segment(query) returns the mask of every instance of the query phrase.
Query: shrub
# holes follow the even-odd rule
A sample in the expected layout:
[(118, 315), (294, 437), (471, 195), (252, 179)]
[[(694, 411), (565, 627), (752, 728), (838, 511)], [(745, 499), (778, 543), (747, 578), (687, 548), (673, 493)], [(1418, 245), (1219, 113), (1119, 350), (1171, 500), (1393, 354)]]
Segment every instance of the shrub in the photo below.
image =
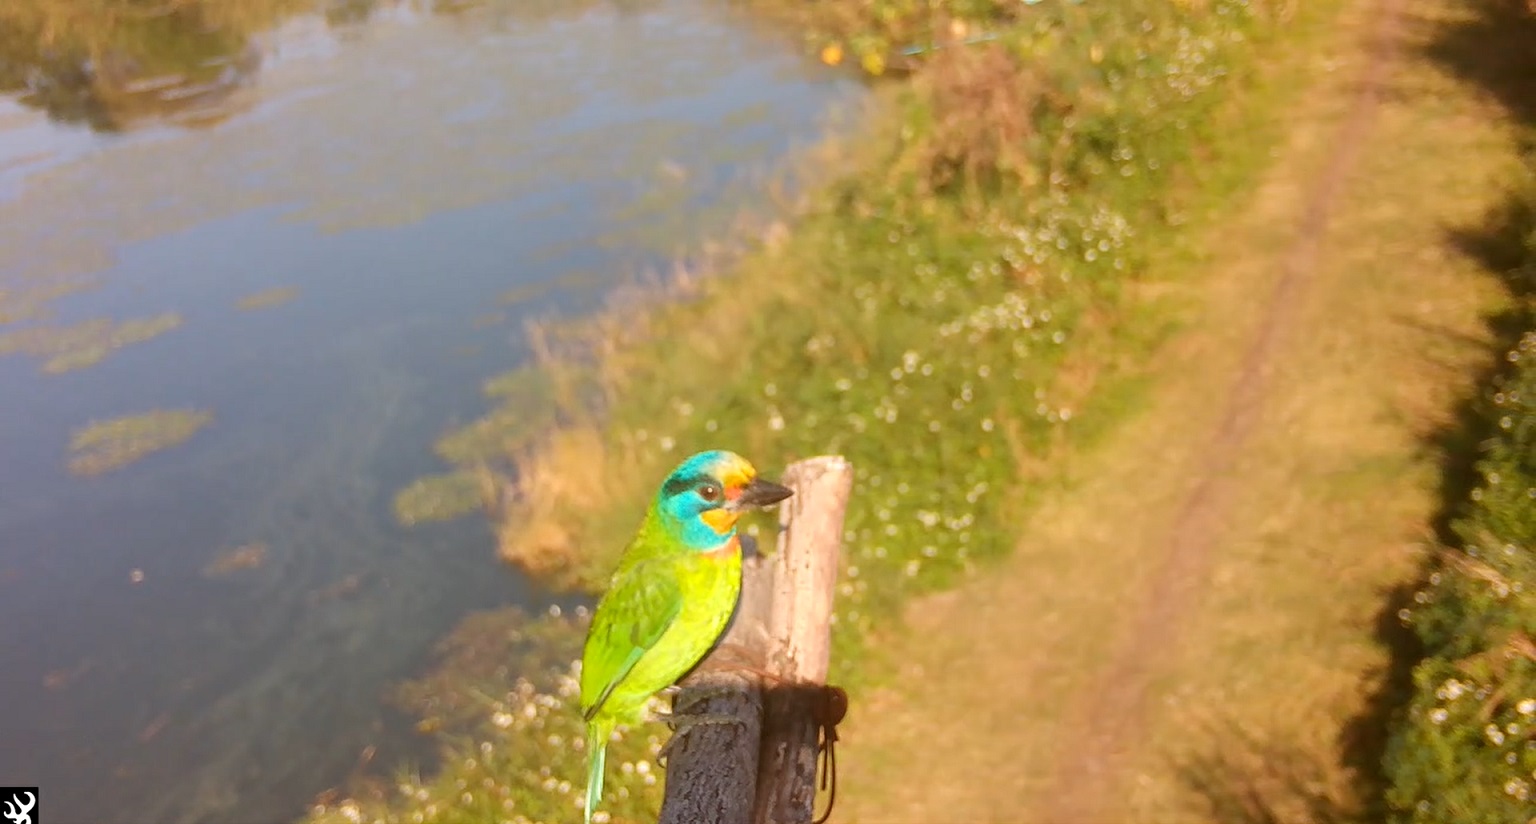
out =
[[(1443, 549), (1426, 586), (1415, 595), (1415, 605), (1404, 613), (1424, 643), (1425, 657), (1414, 672), (1414, 695), (1389, 744), (1385, 767), (1391, 783), (1388, 798), (1397, 820), (1417, 822), (1524, 822), (1536, 818), (1536, 305), (1527, 305), (1517, 314), (1527, 329), (1508, 352), (1477, 410), (1490, 433), (1476, 467), (1479, 480), (1455, 529), (1459, 546)], [(1536, 189), (1523, 205), (1508, 211), (1526, 240), (1526, 263), (1509, 274), (1518, 299), (1530, 302), (1536, 293)]]

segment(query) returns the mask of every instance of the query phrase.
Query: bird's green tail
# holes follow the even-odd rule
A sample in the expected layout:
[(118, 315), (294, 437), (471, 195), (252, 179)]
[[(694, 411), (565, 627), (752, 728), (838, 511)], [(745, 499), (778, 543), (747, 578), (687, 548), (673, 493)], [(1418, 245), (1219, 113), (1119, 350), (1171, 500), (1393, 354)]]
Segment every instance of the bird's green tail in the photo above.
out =
[(606, 748), (611, 731), (607, 725), (593, 721), (588, 723), (587, 732), (587, 744), (589, 761), (585, 813), (585, 824), (591, 824), (593, 816), (601, 799), (604, 775)]

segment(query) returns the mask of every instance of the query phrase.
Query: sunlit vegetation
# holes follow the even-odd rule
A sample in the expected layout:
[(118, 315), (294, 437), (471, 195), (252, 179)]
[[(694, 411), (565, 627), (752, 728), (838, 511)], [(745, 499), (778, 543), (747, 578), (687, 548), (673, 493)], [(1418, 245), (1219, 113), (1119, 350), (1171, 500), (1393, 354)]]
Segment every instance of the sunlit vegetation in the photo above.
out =
[[(1241, 81), (1260, 34), (1273, 28), (1269, 8), (1248, 2), (1079, 4), (1050, 0), (1037, 4), (784, 4), (769, 10), (803, 22), (815, 51), (831, 46), (854, 53), (871, 73), (885, 73), (892, 48), (917, 34), (952, 40), (951, 46), (904, 53), (909, 77), (884, 87), (880, 110), (827, 164), (827, 181), (802, 201), (788, 231), (776, 225), (720, 267), (680, 272), (665, 289), (620, 294), (605, 313), (531, 330), (536, 363), (487, 385), (497, 409), (440, 440), (437, 453), (455, 469), (414, 485), (395, 500), (403, 521), (458, 513), (477, 498), (494, 519), (503, 556), (554, 585), (597, 590), (661, 476), (694, 449), (725, 445), (749, 455), (771, 476), (796, 457), (839, 451), (858, 467), (834, 628), (834, 679), (850, 678), (865, 633), (908, 599), (1010, 550), (1012, 530), (1031, 499), (1029, 480), (1066, 441), (1088, 439), (1128, 407), (1126, 384), (1085, 363), (1114, 324), (1121, 288), (1183, 223), (1181, 184), (1202, 184), (1197, 152), (1210, 152), (1213, 111)], [(504, 739), (495, 730), (451, 738), (442, 772), (435, 779), (405, 778), (394, 795), (366, 793), (316, 812), (315, 821), (457, 821), (502, 797), (500, 815), (516, 821), (562, 820), (576, 813), (573, 797), (583, 782), (573, 712), (560, 732), (519, 741), (517, 758), (539, 753), (536, 785), (474, 753), (502, 753)], [(448, 656), (420, 699), (452, 707), (458, 669), (486, 666)], [(515, 693), (515, 666), (481, 690), (490, 702)], [(654, 816), (654, 805), (630, 812), (614, 807), (615, 821)], [(1130, 324), (1115, 334), (1157, 336), (1163, 329)], [(978, 31), (995, 38), (961, 43)], [(552, 657), (550, 673), (570, 662)]]
[(158, 410), (146, 413), (93, 422), (75, 432), (69, 446), (68, 470), (76, 475), (94, 476), (122, 468), (150, 455), (184, 443), (213, 420), (210, 412), (186, 410)]
[(1513, 199), (1497, 232), (1524, 244), (1524, 259), (1505, 273), (1517, 301), (1505, 327), (1523, 331), (1500, 357), (1496, 371), (1473, 411), (1482, 442), (1474, 483), (1454, 524), (1455, 542), (1441, 550), (1426, 583), (1399, 616), (1416, 631), (1427, 655), (1414, 671), (1414, 696), (1393, 737), (1385, 765), (1392, 785), (1388, 796), (1397, 820), (1417, 822), (1525, 821), (1536, 812), (1536, 594), (1536, 366), (1536, 159), (1533, 155), (1526, 191)]
[[(671, 297), (637, 312), (632, 296), (599, 317), (537, 329), (538, 362), (522, 380), (542, 382), (548, 390), (514, 392), (515, 404), (449, 435), (438, 451), (463, 469), (500, 473), (502, 492), (489, 500), (507, 559), (546, 568), (558, 557), (572, 580), (598, 582), (665, 466), (694, 448), (726, 443), (768, 462), (830, 450), (849, 454), (861, 472), (848, 527), (858, 549), (840, 600), (839, 637), (850, 640), (908, 593), (941, 583), (976, 561), (1007, 550), (1003, 513), (1016, 512), (1016, 481), (1069, 430), (1083, 427), (1115, 401), (1091, 392), (1093, 381), (1058, 371), (1085, 326), (1114, 305), (1119, 287), (1181, 215), (1163, 198), (1176, 176), (1196, 173), (1190, 161), (1224, 81), (1237, 70), (1264, 9), (1239, 2), (1201, 6), (1044, 3), (1027, 10), (979, 5), (966, 27), (1000, 32), (996, 41), (933, 52), (890, 94), (881, 124), (849, 150), (855, 170), (811, 199), (788, 240), (753, 253), (717, 276), (681, 278)], [(944, 21), (966, 10), (945, 6)]]
[(0, 332), (0, 354), (27, 354), (42, 360), (42, 370), (47, 373), (58, 374), (95, 365), (118, 349), (149, 340), (179, 327), (183, 321), (177, 313), (166, 313), (153, 317), (116, 322), (109, 319), (95, 319), (68, 326), (27, 326)]
[(298, 294), (298, 288), (289, 286), (276, 287), (244, 296), (237, 301), (237, 308), (248, 311), (278, 307), (294, 300)]

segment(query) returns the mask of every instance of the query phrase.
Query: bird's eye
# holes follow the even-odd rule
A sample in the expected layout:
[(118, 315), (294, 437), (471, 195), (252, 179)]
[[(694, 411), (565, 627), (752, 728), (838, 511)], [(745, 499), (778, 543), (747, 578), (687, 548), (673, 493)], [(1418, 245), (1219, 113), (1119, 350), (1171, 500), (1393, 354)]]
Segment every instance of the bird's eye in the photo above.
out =
[(720, 497), (720, 491), (719, 487), (712, 484), (705, 484), (698, 489), (699, 494), (704, 500), (712, 502), (716, 500)]

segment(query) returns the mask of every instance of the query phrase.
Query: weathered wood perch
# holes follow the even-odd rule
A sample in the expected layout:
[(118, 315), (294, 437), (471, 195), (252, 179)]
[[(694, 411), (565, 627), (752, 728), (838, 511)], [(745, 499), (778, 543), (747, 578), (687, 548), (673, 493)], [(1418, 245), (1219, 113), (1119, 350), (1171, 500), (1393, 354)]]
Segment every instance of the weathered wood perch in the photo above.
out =
[(810, 824), (814, 814), (818, 726), (811, 711), (828, 674), (830, 625), (844, 518), (852, 484), (852, 465), (840, 456), (820, 456), (789, 465), (781, 482), (796, 492), (781, 506), (778, 548), (772, 556), (753, 555), (744, 561), (742, 597), (731, 625), (718, 647), (683, 681), (675, 705), (680, 715), (732, 716), (740, 723), (700, 725), (691, 729), (670, 751), (660, 823), (668, 824)]

